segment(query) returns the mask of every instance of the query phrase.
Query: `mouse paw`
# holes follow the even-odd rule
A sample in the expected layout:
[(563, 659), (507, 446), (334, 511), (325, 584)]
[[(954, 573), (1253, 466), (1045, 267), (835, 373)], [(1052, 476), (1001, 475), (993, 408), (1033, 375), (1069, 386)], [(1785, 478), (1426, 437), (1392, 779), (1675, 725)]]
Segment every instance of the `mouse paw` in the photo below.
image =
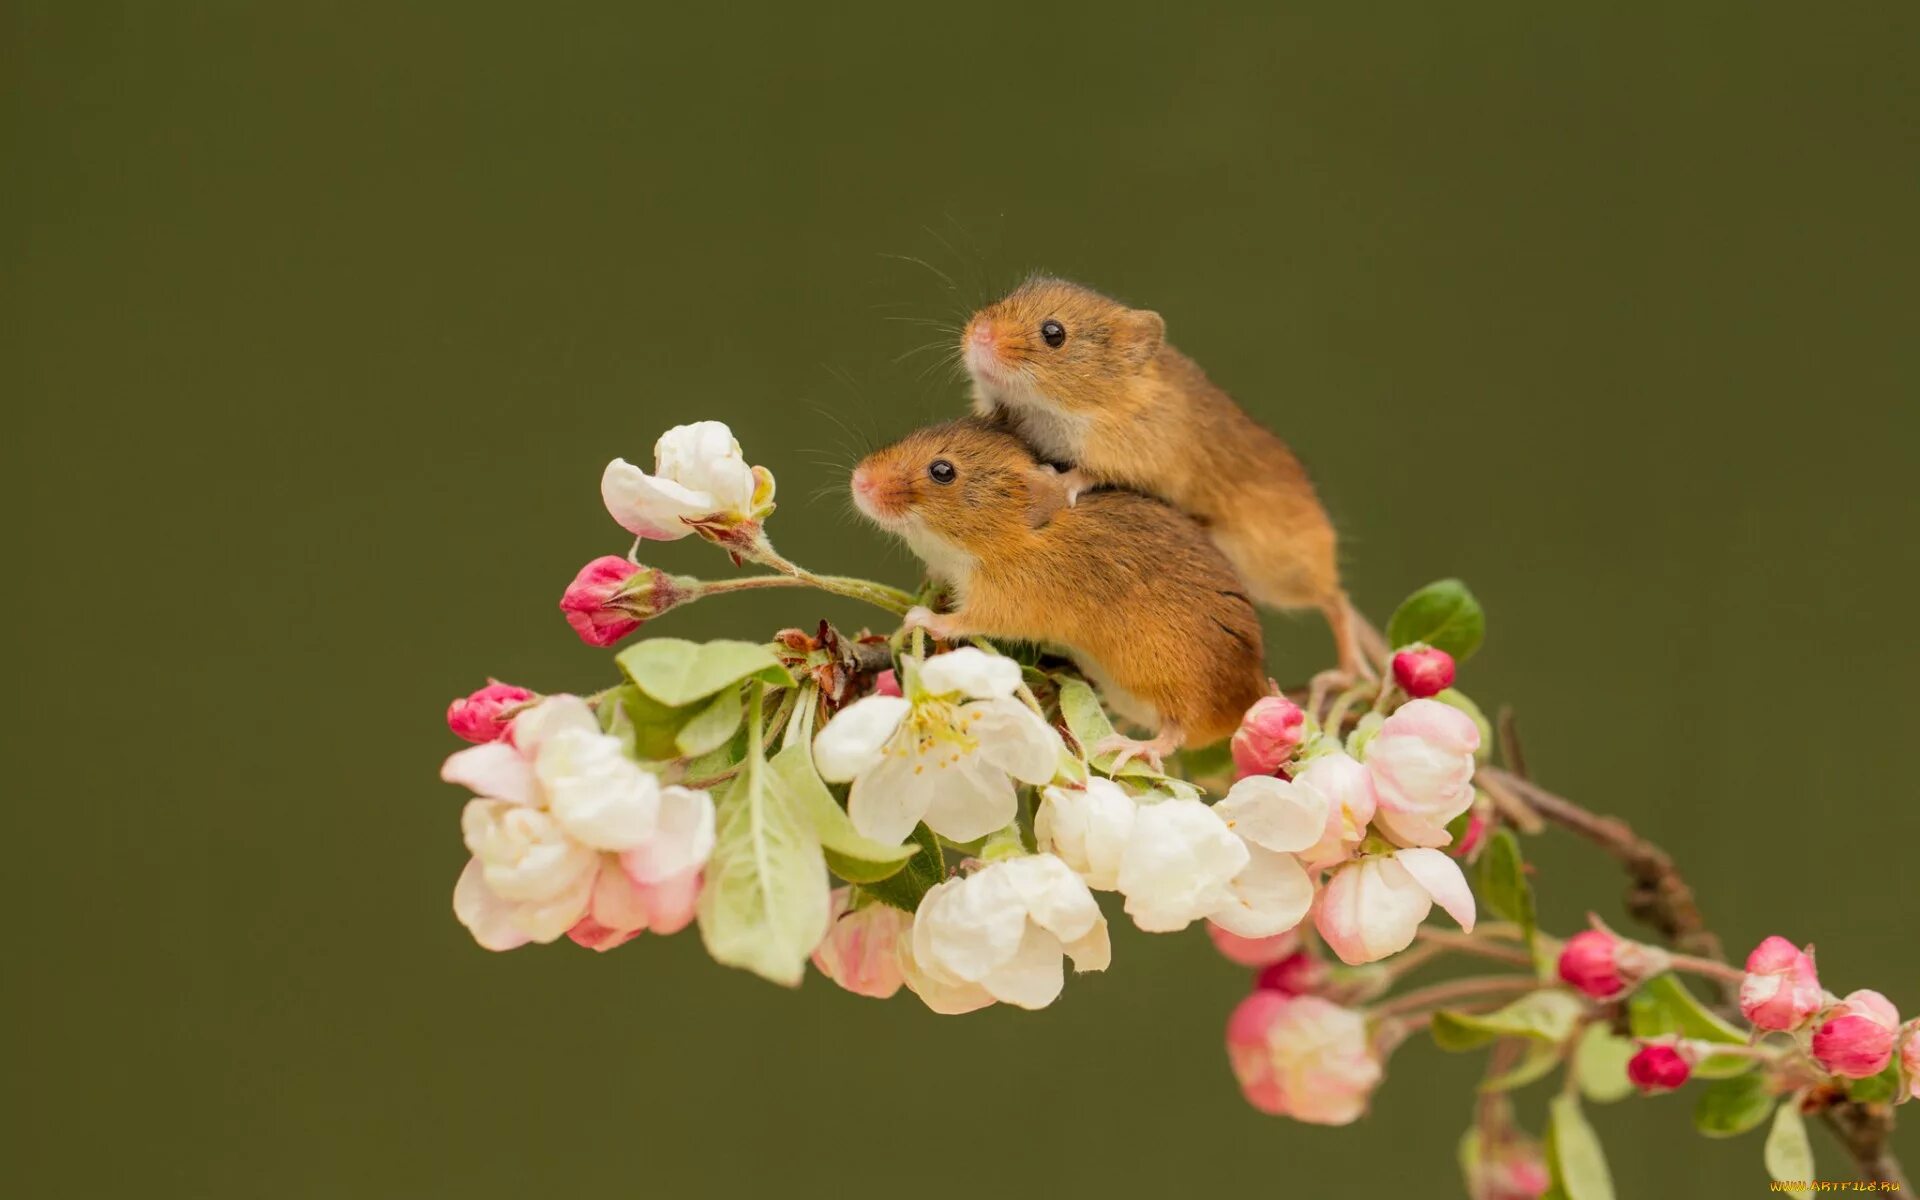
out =
[(1163, 764), (1164, 758), (1179, 748), (1180, 736), (1176, 731), (1165, 730), (1151, 739), (1141, 740), (1117, 733), (1101, 739), (1090, 748), (1090, 757), (1097, 758), (1111, 753), (1115, 756), (1108, 770), (1108, 774), (1117, 774), (1130, 762), (1137, 758), (1157, 773), (1164, 773)]
[(903, 628), (910, 631), (916, 628), (922, 629), (935, 638), (944, 641), (952, 641), (961, 635), (959, 623), (955, 617), (949, 614), (938, 614), (924, 605), (912, 607), (903, 617)]
[(1067, 507), (1074, 507), (1080, 495), (1092, 488), (1092, 482), (1079, 468), (1073, 468), (1061, 474), (1060, 482), (1065, 492), (1065, 502)]

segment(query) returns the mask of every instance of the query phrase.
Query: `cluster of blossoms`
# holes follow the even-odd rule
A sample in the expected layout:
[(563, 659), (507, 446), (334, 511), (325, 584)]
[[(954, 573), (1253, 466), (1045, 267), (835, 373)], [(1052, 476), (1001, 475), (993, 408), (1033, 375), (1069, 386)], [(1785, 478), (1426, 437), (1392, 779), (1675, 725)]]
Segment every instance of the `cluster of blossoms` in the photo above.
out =
[[(998, 1004), (1038, 1010), (1061, 997), (1067, 973), (1109, 968), (1111, 911), (1150, 934), (1203, 926), (1224, 957), (1254, 972), (1253, 987), (1226, 1022), (1227, 1061), (1248, 1102), (1264, 1112), (1322, 1125), (1360, 1119), (1398, 1044), (1422, 1027), (1449, 1051), (1492, 1046), (1489, 1075), (1462, 1158), (1469, 1193), (1480, 1200), (1603, 1195), (1605, 1166), (1578, 1106), (1713, 1078), (1702, 1129), (1733, 1133), (1777, 1111), (1767, 1162), (1777, 1179), (1798, 1161), (1799, 1114), (1827, 1104), (1904, 1102), (1920, 1080), (1920, 1036), (1877, 991), (1835, 997), (1820, 988), (1810, 952), (1769, 937), (1740, 970), (1626, 940), (1600, 925), (1559, 942), (1537, 926), (1510, 795), (1498, 796), (1489, 728), (1473, 702), (1453, 687), (1458, 664), (1478, 646), (1484, 619), (1465, 587), (1447, 580), (1416, 592), (1389, 622), (1385, 676), (1259, 699), (1221, 753), (1182, 753), (1168, 774), (1137, 763), (1105, 770), (1095, 750), (1114, 730), (1091, 685), (1063, 660), (969, 644), (931, 653), (923, 635), (784, 631), (769, 643), (643, 639), (618, 650), (619, 681), (590, 695), (549, 695), (495, 681), (450, 706), (448, 727), (474, 745), (449, 757), (441, 775), (471, 793), (460, 824), (471, 857), (454, 888), (454, 913), (480, 946), (499, 951), (562, 937), (599, 951), (694, 924), (713, 958), (791, 987), (813, 970), (851, 993), (885, 1000), (906, 988), (935, 1013), (959, 1014)], [(600, 483), (607, 512), (640, 543), (697, 536), (773, 572), (702, 581), (608, 554), (584, 565), (560, 599), (564, 619), (588, 645), (613, 648), (673, 607), (725, 592), (767, 587), (820, 587), (903, 615), (932, 596), (805, 570), (776, 553), (766, 535), (774, 477), (747, 462), (727, 426), (705, 421), (662, 436), (651, 473), (616, 458)], [(1521, 1129), (1505, 1094), (1559, 1067), (1570, 1082), (1550, 1108), (1544, 1144)], [(1399, 986), (1430, 962), (1462, 956), (1506, 964), (1508, 973)], [(1738, 989), (1739, 1029), (1677, 982), (1688, 971)], [(1459, 928), (1428, 926), (1437, 905)]]

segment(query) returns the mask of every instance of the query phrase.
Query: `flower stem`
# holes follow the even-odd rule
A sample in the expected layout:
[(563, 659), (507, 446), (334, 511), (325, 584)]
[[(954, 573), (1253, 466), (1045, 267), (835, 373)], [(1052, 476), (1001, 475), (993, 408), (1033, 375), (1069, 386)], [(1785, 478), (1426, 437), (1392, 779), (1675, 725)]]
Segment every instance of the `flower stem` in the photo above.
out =
[(1398, 1015), (1444, 1005), (1456, 1000), (1483, 996), (1530, 992), (1543, 986), (1531, 975), (1496, 975), (1467, 977), (1435, 984), (1401, 994), (1373, 1007), (1369, 1014), (1375, 1017)]
[[(900, 589), (854, 577), (820, 575), (799, 566), (778, 553), (762, 532), (752, 545), (741, 551), (743, 556), (770, 567), (795, 581), (791, 586), (808, 586), (867, 602), (898, 615), (904, 615), (915, 603), (914, 596)], [(784, 586), (775, 582), (745, 584), (757, 587)]]
[(1683, 954), (1671, 954), (1670, 961), (1673, 969), (1701, 975), (1725, 983), (1737, 986), (1744, 980), (1744, 971), (1728, 964), (1696, 956)]
[(1456, 933), (1446, 930), (1421, 928), (1416, 936), (1428, 945), (1522, 966), (1530, 966), (1533, 962), (1530, 954), (1517, 948), (1495, 944), (1476, 934)]

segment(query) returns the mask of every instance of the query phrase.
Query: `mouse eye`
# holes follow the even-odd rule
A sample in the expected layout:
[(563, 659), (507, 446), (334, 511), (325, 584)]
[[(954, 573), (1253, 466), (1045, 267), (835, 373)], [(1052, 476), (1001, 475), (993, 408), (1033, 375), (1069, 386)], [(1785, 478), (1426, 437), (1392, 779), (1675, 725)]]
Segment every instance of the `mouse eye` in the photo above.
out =
[(928, 467), (929, 477), (936, 483), (942, 485), (949, 485), (957, 478), (957, 470), (950, 461), (943, 459), (936, 459)]
[(1048, 346), (1054, 348), (1060, 347), (1066, 339), (1066, 331), (1064, 327), (1058, 320), (1050, 318), (1043, 322), (1040, 328), (1041, 336)]

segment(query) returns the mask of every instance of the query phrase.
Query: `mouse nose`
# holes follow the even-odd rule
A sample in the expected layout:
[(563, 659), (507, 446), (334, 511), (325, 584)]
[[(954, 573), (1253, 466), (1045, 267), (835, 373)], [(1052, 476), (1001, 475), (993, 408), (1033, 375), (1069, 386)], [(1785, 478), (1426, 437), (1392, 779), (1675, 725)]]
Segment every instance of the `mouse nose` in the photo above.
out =
[(996, 338), (991, 320), (977, 319), (969, 327), (967, 335), (970, 350), (990, 352), (995, 349)]
[(866, 496), (872, 492), (874, 483), (866, 468), (862, 465), (854, 470), (851, 477), (851, 488), (857, 495)]

